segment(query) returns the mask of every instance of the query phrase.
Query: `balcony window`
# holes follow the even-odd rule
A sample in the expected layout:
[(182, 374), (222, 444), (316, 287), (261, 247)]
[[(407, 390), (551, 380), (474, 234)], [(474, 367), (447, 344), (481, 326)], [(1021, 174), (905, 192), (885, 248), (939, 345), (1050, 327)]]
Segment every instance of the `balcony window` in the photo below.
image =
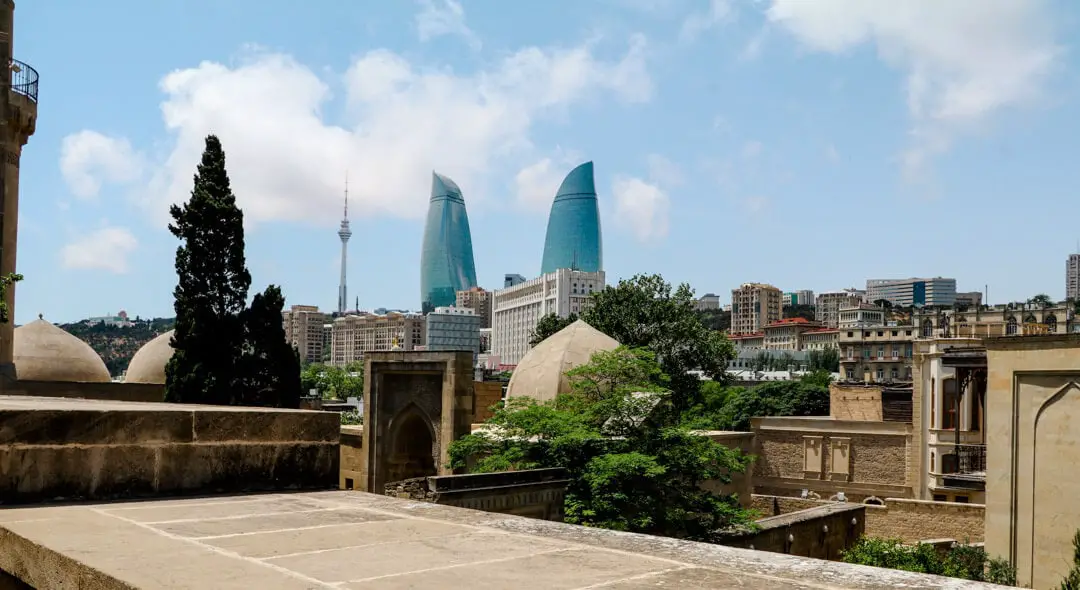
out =
[(925, 319), (922, 324), (922, 337), (927, 338), (931, 338), (933, 335), (933, 322), (929, 319)]
[(892, 368), (890, 378), (894, 381), (898, 379), (898, 369), (894, 368)]
[(1056, 333), (1057, 329), (1057, 321), (1055, 315), (1051, 314), (1044, 319), (1044, 323), (1046, 326), (1048, 333)]
[(957, 383), (955, 378), (949, 378), (942, 381), (942, 418), (940, 428), (946, 430), (956, 429), (958, 420), (957, 413)]
[(1005, 330), (1006, 335), (1013, 335), (1017, 334), (1018, 328), (1017, 322), (1014, 316), (1007, 319)]
[(876, 372), (876, 378), (879, 382), (884, 380), (884, 370), (879, 368)]

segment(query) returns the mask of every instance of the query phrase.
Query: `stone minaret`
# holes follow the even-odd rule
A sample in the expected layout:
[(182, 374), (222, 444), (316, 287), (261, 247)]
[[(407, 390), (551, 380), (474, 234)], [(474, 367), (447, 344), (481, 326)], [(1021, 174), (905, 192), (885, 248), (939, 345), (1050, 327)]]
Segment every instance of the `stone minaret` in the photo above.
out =
[[(0, 274), (5, 276), (16, 271), (16, 259), (18, 208), (19, 168), (22, 147), (35, 131), (37, 112), (38, 90), (38, 74), (31, 66), (13, 59), (14, 0), (0, 0), (0, 65), (7, 68), (6, 77), (0, 77), (5, 88), (0, 91)], [(6, 297), (10, 321), (0, 325), (0, 375), (14, 378), (13, 353), (13, 338), (15, 311), (15, 289), (13, 284), (7, 288)]]

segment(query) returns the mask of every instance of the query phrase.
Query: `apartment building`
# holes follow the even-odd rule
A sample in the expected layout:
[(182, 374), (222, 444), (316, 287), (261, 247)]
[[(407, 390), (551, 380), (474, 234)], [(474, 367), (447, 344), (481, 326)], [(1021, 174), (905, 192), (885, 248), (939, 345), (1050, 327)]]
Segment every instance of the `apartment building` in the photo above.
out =
[(1074, 301), (1080, 299), (1080, 254), (1070, 254), (1066, 263), (1066, 299)]
[(699, 311), (710, 310), (718, 310), (721, 308), (719, 295), (711, 293), (707, 293), (695, 301), (694, 306), (695, 310)]
[(497, 356), (501, 365), (516, 365), (529, 349), (529, 340), (539, 320), (550, 313), (565, 318), (572, 313), (580, 313), (587, 308), (591, 294), (605, 288), (605, 275), (603, 271), (589, 272), (566, 269), (559, 269), (554, 272), (493, 292), (492, 315), (492, 355)]
[(824, 326), (836, 329), (839, 325), (839, 314), (841, 307), (866, 301), (866, 291), (850, 288), (837, 291), (824, 292), (817, 295), (815, 301), (815, 319)]
[(292, 305), (289, 309), (282, 311), (282, 321), (287, 340), (298, 352), (301, 362), (306, 363), (317, 363), (322, 361), (325, 348), (324, 328), (329, 316), (325, 313), (320, 312), (318, 306)]
[(956, 297), (956, 280), (952, 278), (935, 277), (931, 278), (883, 279), (869, 279), (866, 283), (867, 302), (873, 303), (883, 299), (888, 301), (895, 306), (905, 307), (916, 306), (937, 306), (946, 307), (954, 305)]
[(796, 290), (798, 291), (787, 292), (783, 293), (783, 306), (787, 307), (799, 305), (815, 305), (815, 301), (814, 292), (811, 290)]
[(331, 340), (331, 365), (342, 366), (355, 361), (362, 361), (366, 351), (413, 350), (426, 345), (426, 320), (423, 315), (410, 313), (389, 312), (385, 314), (364, 313), (339, 317), (333, 321)]
[(472, 308), (438, 307), (426, 316), (427, 339), (426, 350), (435, 351), (459, 351), (466, 350), (474, 353), (474, 358), (481, 352), (480, 331), (481, 318)]
[(455, 303), (454, 307), (460, 309), (472, 309), (480, 319), (480, 328), (491, 328), (492, 302), (492, 292), (483, 289), (478, 287), (473, 288), (456, 292)]
[(766, 326), (762, 332), (728, 336), (739, 353), (764, 350), (769, 351), (804, 352), (837, 347), (838, 330), (825, 327), (818, 323), (801, 318), (786, 318)]
[(764, 340), (764, 348), (768, 350), (777, 350), (796, 351), (803, 350), (802, 336), (806, 333), (821, 328), (821, 324), (800, 317), (782, 319), (772, 323), (765, 327), (763, 332)]
[(879, 326), (870, 328), (861, 328), (839, 329), (838, 341), (841, 360), (840, 364), (842, 378), (849, 381), (863, 381), (871, 383), (887, 383), (901, 381), (910, 382), (912, 378), (913, 343), (916, 338), (914, 326)]
[(960, 308), (960, 307), (973, 309), (982, 305), (983, 303), (983, 293), (979, 291), (975, 291), (973, 292), (958, 292), (955, 297), (954, 306)]
[(766, 326), (782, 319), (782, 292), (772, 285), (757, 283), (744, 283), (738, 288), (732, 290), (731, 334), (749, 334), (762, 332)]
[(886, 324), (885, 309), (871, 304), (849, 300), (839, 310), (838, 328), (843, 329), (850, 328), (863, 327), (882, 326)]
[(527, 279), (523, 276), (519, 274), (512, 273), (508, 273), (504, 275), (504, 288), (507, 288), (526, 282)]

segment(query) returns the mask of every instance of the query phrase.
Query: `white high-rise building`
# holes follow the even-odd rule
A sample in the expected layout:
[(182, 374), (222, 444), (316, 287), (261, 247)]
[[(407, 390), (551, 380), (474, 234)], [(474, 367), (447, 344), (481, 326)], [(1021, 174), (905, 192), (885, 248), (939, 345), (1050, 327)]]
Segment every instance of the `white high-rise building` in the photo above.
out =
[(1080, 299), (1080, 254), (1072, 254), (1067, 258), (1066, 273), (1066, 298), (1073, 300)]
[(867, 302), (874, 303), (883, 299), (897, 306), (904, 307), (915, 306), (935, 307), (939, 306), (944, 307), (951, 306), (955, 303), (956, 295), (956, 280), (952, 278), (936, 277), (932, 278), (880, 279), (868, 279), (866, 284)]
[(587, 272), (568, 269), (560, 269), (554, 272), (493, 292), (493, 309), (491, 354), (499, 357), (501, 365), (516, 365), (529, 349), (529, 341), (537, 324), (542, 317), (552, 313), (565, 318), (572, 313), (580, 314), (588, 305), (591, 294), (605, 288), (605, 275), (603, 271)]
[(816, 296), (815, 311), (815, 320), (829, 328), (838, 328), (840, 315), (840, 308), (850, 305), (856, 305), (866, 301), (866, 291), (849, 288), (838, 291), (833, 291), (821, 293)]
[(347, 303), (347, 283), (346, 279), (347, 257), (347, 244), (352, 234), (347, 214), (348, 200), (348, 181), (346, 177), (345, 190), (345, 195), (344, 214), (337, 234), (341, 241), (341, 260), (340, 277), (338, 299), (338, 313), (343, 315), (346, 311)]
[(813, 290), (804, 290), (806, 289), (789, 292), (784, 292), (782, 303), (786, 307), (801, 305), (807, 305), (812, 306), (816, 304)]

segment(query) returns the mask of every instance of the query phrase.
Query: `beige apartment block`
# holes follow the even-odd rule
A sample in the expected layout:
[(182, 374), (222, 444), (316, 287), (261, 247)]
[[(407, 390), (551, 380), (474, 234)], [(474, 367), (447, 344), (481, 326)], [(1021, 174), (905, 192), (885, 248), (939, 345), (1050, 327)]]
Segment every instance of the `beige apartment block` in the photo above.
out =
[(1072, 309), (1067, 305), (1056, 304), (1049, 307), (1025, 303), (1012, 303), (982, 308), (978, 307), (962, 311), (954, 309), (932, 309), (926, 308), (914, 311), (911, 323), (919, 328), (919, 338), (986, 337), (1051, 334), (1065, 334), (1074, 331)]
[(801, 346), (801, 350), (810, 351), (817, 350), (834, 349), (838, 349), (838, 342), (839, 330), (825, 327), (819, 327), (802, 333), (800, 336)]
[(1034, 588), (1056, 588), (1071, 565), (1073, 556), (1072, 539), (1080, 525), (1080, 446), (1077, 442), (1077, 425), (1080, 421), (1080, 335), (1058, 335), (992, 338), (985, 341), (988, 372), (986, 398), (987, 482), (986, 550), (992, 555), (1006, 557), (1017, 567), (1019, 585)]
[(282, 310), (283, 327), (288, 341), (298, 352), (302, 362), (311, 363), (321, 362), (324, 352), (324, 326), (329, 318), (327, 314), (320, 312), (318, 306), (294, 305), (287, 310)]
[(915, 335), (913, 326), (880, 326), (869, 328), (839, 329), (838, 341), (841, 359), (840, 366), (842, 378), (848, 381), (862, 381), (871, 383), (908, 382), (912, 380), (912, 367), (913, 345)]
[(476, 315), (480, 317), (480, 329), (486, 329), (491, 328), (492, 318), (493, 292), (485, 290), (479, 287), (474, 287), (467, 290), (457, 291), (454, 307), (472, 309)]
[(398, 350), (415, 350), (426, 344), (426, 319), (423, 315), (392, 312), (383, 315), (364, 313), (336, 318), (333, 322), (331, 364), (337, 366), (343, 366), (356, 361), (362, 361), (366, 352)]
[(916, 340), (913, 364), (913, 432), (915, 452), (912, 458), (910, 475), (917, 499), (982, 504), (986, 502), (986, 356), (980, 339), (970, 338)]
[(732, 291), (731, 334), (748, 334), (762, 332), (766, 326), (782, 319), (782, 292), (777, 288), (771, 285), (756, 283), (745, 283)]
[(838, 327), (841, 329), (871, 327), (882, 326), (886, 324), (885, 310), (878, 306), (851, 299), (842, 302), (839, 311)]
[(820, 293), (816, 297), (815, 309), (816, 321), (827, 327), (835, 328), (839, 326), (840, 309), (845, 306), (864, 302), (866, 294), (863, 290), (851, 288), (838, 291)]

